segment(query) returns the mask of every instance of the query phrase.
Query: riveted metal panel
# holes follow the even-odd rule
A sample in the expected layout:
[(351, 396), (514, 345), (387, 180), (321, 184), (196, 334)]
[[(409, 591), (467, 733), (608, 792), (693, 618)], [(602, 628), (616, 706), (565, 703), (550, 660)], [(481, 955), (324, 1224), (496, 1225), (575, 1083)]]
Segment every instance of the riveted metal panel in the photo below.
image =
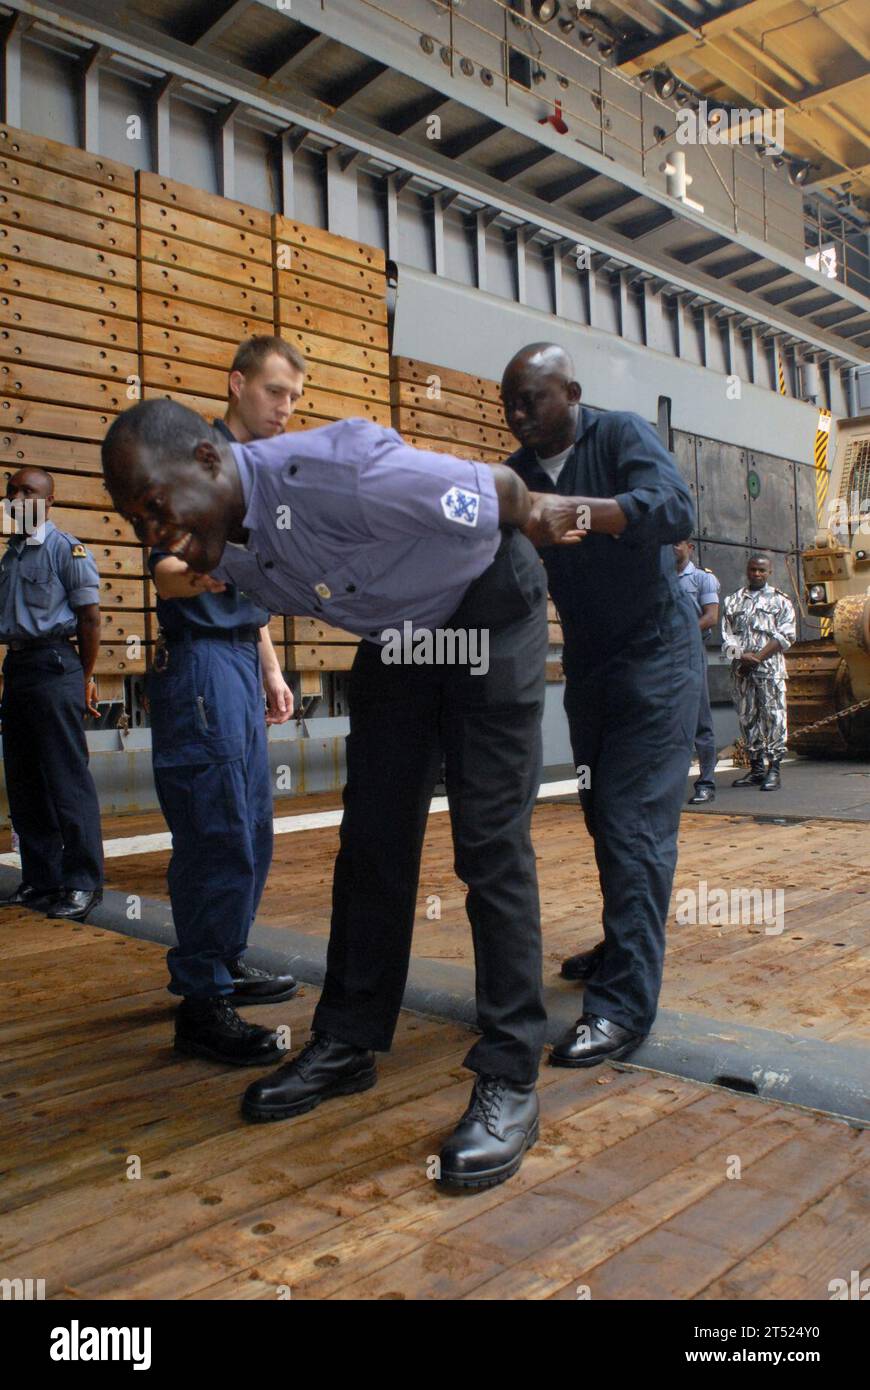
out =
[[(720, 604), (724, 604), (724, 599), (746, 583), (746, 566), (750, 550), (745, 546), (714, 543), (702, 541), (698, 547), (696, 564), (712, 571), (720, 582)], [(711, 646), (719, 646), (721, 642), (721, 627), (718, 625), (708, 643)]]
[[(751, 534), (751, 545), (763, 549), (791, 550), (796, 544), (794, 481), (794, 464), (771, 455), (752, 452), (748, 455), (747, 476), (749, 481)], [(752, 494), (757, 488), (757, 496)]]
[(749, 544), (750, 538), (749, 502), (746, 478), (746, 452), (729, 445), (699, 438), (697, 448), (699, 524), (699, 535), (703, 538), (726, 540), (738, 544)]
[(688, 485), (695, 501), (696, 511), (698, 506), (698, 492), (696, 450), (697, 439), (694, 435), (679, 431), (673, 431), (673, 454), (681, 475)]
[(795, 464), (796, 520), (798, 543), (803, 548), (812, 544), (817, 528), (816, 487), (815, 468), (805, 464)]

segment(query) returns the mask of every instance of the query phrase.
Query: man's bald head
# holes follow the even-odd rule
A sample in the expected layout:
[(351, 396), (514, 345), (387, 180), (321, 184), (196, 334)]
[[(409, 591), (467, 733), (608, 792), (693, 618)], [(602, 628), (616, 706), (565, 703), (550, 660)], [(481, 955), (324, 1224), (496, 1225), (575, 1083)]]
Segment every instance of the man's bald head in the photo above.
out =
[(513, 356), (504, 373), (503, 380), (507, 378), (518, 368), (528, 369), (556, 377), (569, 384), (577, 378), (573, 360), (568, 352), (557, 344), (542, 342), (526, 346)]
[(541, 342), (525, 346), (511, 359), (503, 375), (501, 392), (508, 426), (523, 446), (534, 450), (540, 458), (554, 457), (572, 445), (575, 437), (577, 417), (582, 391), (576, 379), (574, 363), (569, 353), (557, 344)]

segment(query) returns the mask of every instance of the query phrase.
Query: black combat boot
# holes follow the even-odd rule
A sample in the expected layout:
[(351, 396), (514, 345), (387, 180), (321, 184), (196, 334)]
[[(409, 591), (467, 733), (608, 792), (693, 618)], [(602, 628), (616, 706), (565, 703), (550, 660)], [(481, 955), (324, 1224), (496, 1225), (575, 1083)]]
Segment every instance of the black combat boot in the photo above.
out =
[(764, 778), (760, 789), (763, 791), (770, 791), (780, 789), (781, 784), (780, 773), (780, 759), (770, 759), (766, 777)]
[(763, 754), (759, 756), (752, 756), (749, 770), (741, 777), (731, 782), (733, 787), (741, 787), (756, 786), (760, 787), (765, 780), (765, 767)]
[(248, 1005), (263, 1005), (286, 1001), (294, 997), (300, 986), (290, 974), (270, 973), (252, 966), (246, 962), (245, 957), (241, 956), (226, 965), (234, 987), (230, 998), (234, 1003)]
[(592, 977), (600, 965), (605, 945), (603, 941), (589, 950), (567, 958), (561, 963), (561, 977), (576, 982), (586, 982)]
[(532, 1147), (538, 1138), (539, 1110), (535, 1084), (520, 1084), (501, 1077), (479, 1075), (475, 1083), (469, 1106), (440, 1152), (440, 1182), (448, 1188), (477, 1189), (492, 1187), (503, 1182), (517, 1172), (527, 1149)]
[(183, 1053), (225, 1063), (242, 1066), (265, 1065), (287, 1055), (280, 1046), (278, 1034), (265, 1028), (245, 1023), (225, 997), (219, 996), (205, 999), (184, 998), (176, 1013), (175, 1030), (175, 1049)]
[(324, 1034), (316, 1033), (295, 1057), (272, 1073), (249, 1086), (242, 1100), (242, 1114), (251, 1121), (283, 1120), (309, 1111), (325, 1100), (367, 1090), (376, 1084), (377, 1076), (375, 1058), (372, 1051), (349, 1044)]

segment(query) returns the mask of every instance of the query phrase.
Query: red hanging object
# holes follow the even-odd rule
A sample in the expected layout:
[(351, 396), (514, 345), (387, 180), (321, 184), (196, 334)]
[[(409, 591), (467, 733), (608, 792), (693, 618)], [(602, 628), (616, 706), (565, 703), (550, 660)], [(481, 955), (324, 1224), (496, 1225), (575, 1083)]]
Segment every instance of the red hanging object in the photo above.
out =
[(543, 125), (548, 124), (552, 126), (557, 133), (563, 135), (568, 133), (569, 128), (563, 118), (562, 111), (562, 102), (558, 100), (555, 103), (554, 113), (539, 119), (538, 123)]

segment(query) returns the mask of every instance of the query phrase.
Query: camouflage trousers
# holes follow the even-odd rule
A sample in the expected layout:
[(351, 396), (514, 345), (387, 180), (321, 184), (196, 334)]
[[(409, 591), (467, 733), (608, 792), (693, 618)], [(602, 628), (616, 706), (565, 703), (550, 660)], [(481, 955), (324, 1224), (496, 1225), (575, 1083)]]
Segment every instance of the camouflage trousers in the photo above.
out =
[(787, 724), (786, 681), (783, 677), (759, 677), (755, 675), (741, 675), (734, 666), (731, 675), (731, 687), (742, 737), (751, 758), (765, 756), (769, 759), (782, 760), (786, 754)]

